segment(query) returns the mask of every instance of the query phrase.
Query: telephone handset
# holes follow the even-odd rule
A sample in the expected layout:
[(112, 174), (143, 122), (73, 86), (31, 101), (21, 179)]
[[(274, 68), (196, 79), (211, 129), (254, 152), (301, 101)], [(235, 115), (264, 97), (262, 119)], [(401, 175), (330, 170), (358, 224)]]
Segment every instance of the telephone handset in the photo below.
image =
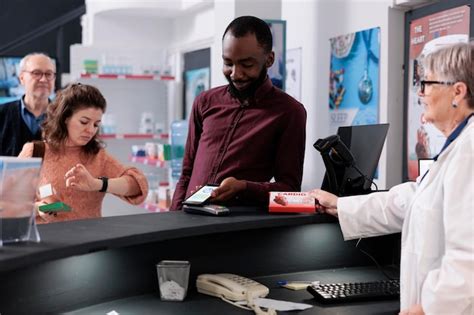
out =
[(219, 274), (203, 274), (198, 276), (196, 283), (198, 292), (234, 301), (245, 301), (249, 298), (266, 297), (269, 293), (269, 289), (263, 285), (253, 280), (237, 275), (225, 273)]

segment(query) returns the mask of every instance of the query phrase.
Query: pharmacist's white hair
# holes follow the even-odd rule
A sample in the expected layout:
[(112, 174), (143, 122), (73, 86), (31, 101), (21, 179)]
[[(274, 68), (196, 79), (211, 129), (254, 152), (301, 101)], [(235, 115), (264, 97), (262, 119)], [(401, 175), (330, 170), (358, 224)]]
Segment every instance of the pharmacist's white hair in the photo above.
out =
[(474, 42), (468, 43), (458, 43), (445, 46), (426, 56), (423, 60), (424, 70), (438, 75), (438, 79), (455, 82), (464, 82), (468, 88), (466, 99), (467, 97), (470, 108), (474, 108)]

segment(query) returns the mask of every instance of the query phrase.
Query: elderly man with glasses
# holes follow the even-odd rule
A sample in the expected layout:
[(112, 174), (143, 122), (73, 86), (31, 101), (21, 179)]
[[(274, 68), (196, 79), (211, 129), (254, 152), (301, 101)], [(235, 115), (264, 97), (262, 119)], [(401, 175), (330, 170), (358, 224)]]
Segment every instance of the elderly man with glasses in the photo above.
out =
[(49, 103), (49, 98), (55, 86), (56, 68), (52, 59), (45, 54), (41, 53), (32, 53), (25, 56), (20, 63), (20, 73), (19, 78), (21, 83), (25, 90), (25, 93), (20, 100), (5, 104), (0, 106), (0, 156), (17, 156), (25, 143), (41, 139), (41, 124), (45, 117), (46, 109)]

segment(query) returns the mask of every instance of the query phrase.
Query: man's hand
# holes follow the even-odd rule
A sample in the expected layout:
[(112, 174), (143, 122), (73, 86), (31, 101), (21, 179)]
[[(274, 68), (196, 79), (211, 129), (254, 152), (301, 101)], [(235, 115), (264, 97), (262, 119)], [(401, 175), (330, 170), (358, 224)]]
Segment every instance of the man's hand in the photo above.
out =
[(242, 180), (238, 180), (233, 177), (228, 177), (222, 181), (219, 187), (214, 190), (211, 194), (211, 201), (216, 202), (226, 201), (232, 198), (237, 194), (242, 191), (244, 191), (247, 187), (247, 183)]

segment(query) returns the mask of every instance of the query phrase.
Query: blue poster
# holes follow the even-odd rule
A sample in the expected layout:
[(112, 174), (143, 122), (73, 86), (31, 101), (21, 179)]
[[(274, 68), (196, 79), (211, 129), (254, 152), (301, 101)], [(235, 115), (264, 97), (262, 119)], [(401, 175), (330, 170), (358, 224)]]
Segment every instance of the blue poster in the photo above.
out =
[(286, 73), (285, 69), (286, 59), (286, 21), (282, 20), (266, 20), (266, 24), (267, 23), (272, 33), (273, 41), (273, 45), (272, 49), (275, 55), (275, 59), (273, 64), (268, 70), (268, 74), (274, 86), (275, 86), (285, 91), (285, 87)]
[(331, 49), (330, 72), (329, 102), (330, 124), (330, 131), (335, 133), (339, 126), (375, 124), (379, 121), (379, 88), (380, 64), (379, 60), (380, 56), (380, 27), (369, 29), (336, 37), (330, 39)]
[(196, 69), (185, 71), (185, 106), (186, 110), (185, 114), (185, 118), (188, 119), (191, 112), (192, 107), (194, 100), (200, 93), (209, 89), (210, 85), (210, 67)]

